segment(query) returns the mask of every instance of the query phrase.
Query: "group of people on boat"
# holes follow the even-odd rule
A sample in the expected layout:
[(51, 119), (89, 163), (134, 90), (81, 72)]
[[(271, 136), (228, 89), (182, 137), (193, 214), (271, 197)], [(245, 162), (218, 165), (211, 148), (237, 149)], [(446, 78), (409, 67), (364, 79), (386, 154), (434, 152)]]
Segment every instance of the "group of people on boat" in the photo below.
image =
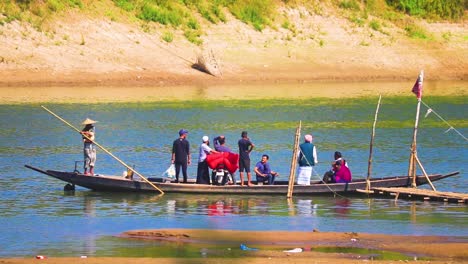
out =
[[(222, 153), (232, 153), (231, 149), (225, 145), (227, 139), (222, 135), (218, 136), (213, 139), (214, 148), (210, 147), (209, 136), (202, 136), (202, 142), (199, 147), (197, 175), (196, 184), (213, 184), (217, 181), (214, 176), (218, 164), (214, 165), (212, 177), (210, 179), (209, 170), (209, 161), (210, 155)], [(313, 139), (312, 135), (308, 134), (304, 136), (304, 143), (299, 145), (298, 159), (299, 167), (297, 184), (302, 185), (310, 185), (310, 181), (314, 166), (318, 163), (316, 146), (312, 143)], [(183, 182), (187, 183), (187, 165), (190, 164), (190, 147), (187, 138), (188, 131), (182, 128), (179, 132), (179, 138), (173, 142), (172, 155), (171, 163), (175, 165), (176, 171), (175, 178), (175, 182), (179, 182), (180, 169), (182, 168)], [(245, 186), (244, 175), (247, 174), (247, 185), (252, 186), (252, 179), (250, 155), (255, 146), (250, 139), (247, 131), (242, 131), (241, 137), (238, 141), (239, 152), (238, 153), (238, 165), (240, 181), (240, 185)], [(335, 160), (332, 164), (332, 168), (324, 176), (323, 181), (326, 183), (336, 183), (351, 182), (351, 173), (346, 162), (342, 157), (340, 152), (335, 152)], [(264, 184), (273, 185), (279, 174), (271, 169), (269, 161), (269, 155), (263, 154), (260, 161), (257, 162), (253, 170), (255, 173), (257, 184)], [(229, 184), (236, 184), (235, 175), (229, 174), (230, 179), (223, 182)]]
[[(223, 135), (216, 136), (213, 140), (214, 149), (210, 147), (209, 137), (205, 135), (202, 139), (199, 149), (196, 184), (214, 184), (217, 180), (215, 171), (219, 170), (225, 173), (224, 178), (217, 183), (236, 184), (234, 173), (239, 168), (240, 185), (244, 187), (244, 172), (247, 176), (247, 185), (252, 186), (252, 179), (250, 155), (255, 146), (250, 139), (247, 131), (242, 131), (241, 137), (238, 141), (239, 152), (234, 154), (226, 144), (226, 137)], [(187, 140), (188, 130), (184, 129), (180, 129), (178, 133), (179, 137), (173, 142), (171, 159), (171, 163), (175, 168), (175, 182), (179, 184), (179, 176), (182, 171), (183, 183), (188, 183), (187, 167), (191, 164), (190, 142)], [(316, 146), (312, 143), (313, 139), (311, 134), (304, 135), (304, 142), (300, 144), (297, 158), (299, 166), (297, 184), (302, 185), (310, 185), (310, 181), (313, 171), (313, 167), (318, 163)], [(82, 138), (84, 145), (83, 149), (84, 157), (84, 175), (94, 175), (94, 169), (96, 161), (95, 124), (98, 122), (87, 117), (82, 123), (84, 127), (81, 132)], [(351, 172), (346, 161), (338, 150), (335, 154), (335, 160), (332, 164), (332, 168), (326, 172), (323, 178), (323, 182), (328, 183), (343, 183), (350, 182), (352, 178)], [(269, 155), (263, 154), (260, 161), (257, 162), (253, 170), (255, 173), (257, 184), (264, 184), (273, 185), (279, 174), (271, 169), (269, 161)], [(210, 159), (214, 154), (222, 154), (221, 160)], [(214, 170), (210, 179), (209, 166)]]

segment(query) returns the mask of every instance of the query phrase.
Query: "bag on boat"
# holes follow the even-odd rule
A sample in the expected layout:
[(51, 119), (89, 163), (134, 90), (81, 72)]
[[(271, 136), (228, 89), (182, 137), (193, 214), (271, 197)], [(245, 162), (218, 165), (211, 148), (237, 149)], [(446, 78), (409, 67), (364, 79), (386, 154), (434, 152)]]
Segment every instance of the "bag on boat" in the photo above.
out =
[(169, 168), (162, 174), (162, 177), (173, 178), (174, 178), (176, 173), (175, 169), (175, 165), (173, 164), (171, 164)]

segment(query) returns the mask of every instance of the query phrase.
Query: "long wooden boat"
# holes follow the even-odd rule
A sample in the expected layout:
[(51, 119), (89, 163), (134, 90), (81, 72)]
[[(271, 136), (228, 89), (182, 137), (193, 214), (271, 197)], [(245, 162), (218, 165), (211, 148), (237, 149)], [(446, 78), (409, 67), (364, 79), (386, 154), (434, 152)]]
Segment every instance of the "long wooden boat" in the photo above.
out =
[[(97, 191), (128, 192), (159, 192), (145, 181), (136, 179), (132, 180), (120, 176), (102, 175), (89, 176), (78, 172), (67, 172), (51, 170), (43, 170), (26, 164), (25, 167), (68, 183), (74, 185)], [(215, 194), (273, 194), (286, 195), (288, 191), (288, 181), (276, 181), (274, 185), (256, 185), (249, 187), (237, 185), (226, 185), (222, 186), (190, 183), (174, 183), (171, 179), (165, 178), (147, 178), (151, 182), (166, 193), (192, 193)], [(302, 185), (294, 185), (294, 195), (328, 194), (339, 193), (355, 193), (359, 189), (366, 189), (366, 179), (356, 179), (349, 183), (338, 183), (326, 184), (320, 181), (311, 181), (311, 185), (306, 186)], [(412, 179), (407, 176), (391, 176), (393, 177), (376, 178), (370, 179), (371, 187), (406, 187), (412, 185)], [(428, 178), (433, 182), (459, 174), (459, 171), (453, 173), (428, 175)], [(423, 185), (428, 183), (426, 176), (417, 176), (416, 185)]]

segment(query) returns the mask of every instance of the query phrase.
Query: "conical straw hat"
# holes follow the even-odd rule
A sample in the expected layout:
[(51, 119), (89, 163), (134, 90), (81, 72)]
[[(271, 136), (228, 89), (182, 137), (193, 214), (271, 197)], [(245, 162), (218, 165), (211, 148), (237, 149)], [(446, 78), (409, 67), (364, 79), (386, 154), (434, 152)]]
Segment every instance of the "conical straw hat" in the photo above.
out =
[(81, 123), (84, 125), (93, 124), (98, 122), (99, 121), (95, 121), (91, 119), (87, 118)]

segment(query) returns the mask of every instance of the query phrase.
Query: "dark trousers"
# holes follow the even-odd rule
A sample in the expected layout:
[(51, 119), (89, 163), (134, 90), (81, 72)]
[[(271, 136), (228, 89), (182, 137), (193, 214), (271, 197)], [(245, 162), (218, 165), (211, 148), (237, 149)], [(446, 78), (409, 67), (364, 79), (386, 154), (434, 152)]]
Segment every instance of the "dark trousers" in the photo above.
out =
[(181, 162), (183, 163), (177, 162), (176, 163), (175, 161), (174, 166), (175, 164), (176, 176), (175, 176), (177, 183), (179, 180), (180, 169), (182, 168), (183, 180), (183, 182), (187, 182), (187, 162)]
[(257, 183), (262, 182), (263, 184), (266, 180), (268, 183), (268, 185), (273, 185), (275, 180), (275, 176), (271, 174), (266, 174), (268, 175), (264, 177), (262, 176), (256, 175)]
[(200, 162), (198, 163), (197, 174), (197, 179), (196, 183), (199, 184), (210, 184), (210, 180), (209, 173), (208, 165), (206, 161), (206, 160), (202, 162)]

